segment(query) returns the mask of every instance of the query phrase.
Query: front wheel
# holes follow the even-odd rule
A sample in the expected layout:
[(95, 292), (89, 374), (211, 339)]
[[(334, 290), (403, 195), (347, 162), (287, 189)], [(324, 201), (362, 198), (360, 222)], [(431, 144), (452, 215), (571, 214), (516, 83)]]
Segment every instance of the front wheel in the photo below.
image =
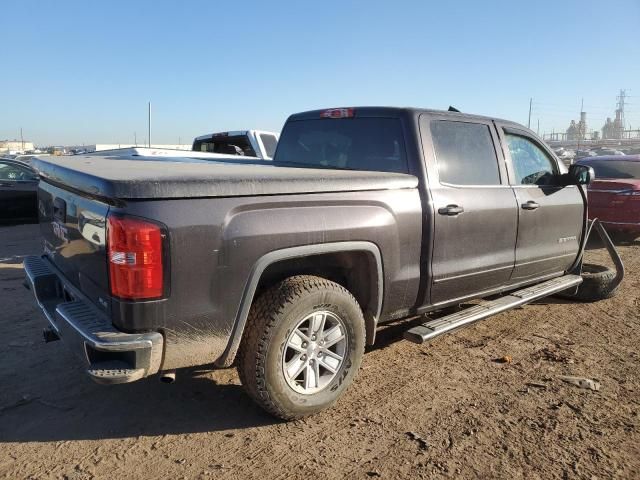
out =
[(262, 294), (252, 306), (245, 328), (245, 332), (238, 356), (238, 369), (241, 380), (251, 397), (263, 408), (275, 416), (288, 420), (299, 418), (316, 413), (333, 405), (349, 386), (358, 371), (364, 353), (365, 333), (365, 323), (360, 307), (351, 293), (338, 284), (319, 277), (309, 276), (295, 276), (282, 281)]

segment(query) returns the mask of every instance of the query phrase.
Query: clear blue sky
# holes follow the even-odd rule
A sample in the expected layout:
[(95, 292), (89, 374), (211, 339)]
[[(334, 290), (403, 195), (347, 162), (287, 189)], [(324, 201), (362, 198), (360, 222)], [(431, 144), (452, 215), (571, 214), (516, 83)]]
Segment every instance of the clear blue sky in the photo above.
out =
[(0, 57), (5, 64), (0, 77), (0, 139), (18, 137), (22, 126), (26, 138), (40, 145), (121, 142), (132, 142), (135, 131), (140, 142), (146, 137), (146, 101), (152, 101), (152, 143), (188, 142), (196, 135), (212, 131), (251, 128), (279, 130), (289, 113), (322, 107), (364, 105), (398, 105), (446, 109), (451, 104), (464, 111), (498, 116), (527, 123), (529, 97), (534, 97), (533, 128), (539, 118), (542, 132), (566, 128), (569, 120), (577, 117), (583, 96), (590, 126), (600, 128), (607, 114), (612, 116), (619, 88), (626, 88), (631, 96), (626, 121), (640, 128), (640, 0), (514, 2), (510, 1), (350, 1), (328, 0), (287, 2), (177, 1), (57, 1), (3, 0)]

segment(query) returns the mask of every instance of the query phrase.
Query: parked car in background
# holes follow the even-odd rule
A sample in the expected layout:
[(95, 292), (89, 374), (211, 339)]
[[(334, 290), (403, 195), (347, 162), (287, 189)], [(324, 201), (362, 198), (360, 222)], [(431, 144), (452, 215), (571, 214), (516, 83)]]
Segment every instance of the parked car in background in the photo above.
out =
[(608, 230), (616, 234), (621, 240), (632, 241), (640, 236), (640, 155), (627, 155), (623, 156), (599, 156), (580, 159), (577, 164), (593, 167), (597, 179), (589, 185), (588, 207), (590, 219), (598, 218), (604, 223)]
[(254, 130), (246, 130), (244, 131), (235, 131), (212, 133), (195, 138), (192, 147), (192, 151), (223, 154), (230, 155), (237, 155), (267, 159), (273, 159), (278, 141), (279, 135), (273, 132)]
[(0, 222), (17, 221), (37, 218), (37, 201), (38, 175), (35, 170), (26, 163), (10, 159), (4, 159), (0, 158)]
[(598, 156), (621, 156), (625, 155), (625, 153), (619, 150), (607, 147), (600, 147), (593, 150), (596, 154)]
[(554, 150), (554, 152), (558, 157), (566, 166), (570, 166), (573, 162), (573, 161), (576, 156), (576, 152), (572, 150), (560, 147)]
[(575, 155), (575, 159), (578, 160), (582, 158), (588, 157), (597, 156), (597, 153), (593, 151), (589, 150), (576, 150)]

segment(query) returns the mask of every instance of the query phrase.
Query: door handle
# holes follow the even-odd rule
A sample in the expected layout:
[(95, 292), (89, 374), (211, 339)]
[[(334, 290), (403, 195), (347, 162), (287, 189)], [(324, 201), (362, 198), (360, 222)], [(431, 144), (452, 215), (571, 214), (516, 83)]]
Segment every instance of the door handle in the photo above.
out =
[(540, 207), (540, 205), (536, 202), (531, 200), (527, 202), (522, 204), (521, 207), (522, 209), (527, 210), (534, 210)]
[(449, 216), (455, 216), (460, 214), (464, 212), (464, 208), (460, 206), (454, 204), (450, 204), (445, 207), (439, 208), (438, 211), (439, 214)]

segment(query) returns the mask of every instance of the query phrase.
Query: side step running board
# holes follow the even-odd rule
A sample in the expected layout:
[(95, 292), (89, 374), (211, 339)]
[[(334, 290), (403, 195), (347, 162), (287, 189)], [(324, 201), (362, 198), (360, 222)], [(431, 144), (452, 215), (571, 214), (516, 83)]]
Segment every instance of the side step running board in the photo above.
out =
[(440, 335), (518, 306), (523, 305), (558, 292), (577, 286), (583, 281), (579, 275), (566, 275), (520, 290), (516, 291), (492, 301), (468, 308), (458, 312), (433, 320), (412, 328), (405, 332), (404, 339), (420, 344)]

